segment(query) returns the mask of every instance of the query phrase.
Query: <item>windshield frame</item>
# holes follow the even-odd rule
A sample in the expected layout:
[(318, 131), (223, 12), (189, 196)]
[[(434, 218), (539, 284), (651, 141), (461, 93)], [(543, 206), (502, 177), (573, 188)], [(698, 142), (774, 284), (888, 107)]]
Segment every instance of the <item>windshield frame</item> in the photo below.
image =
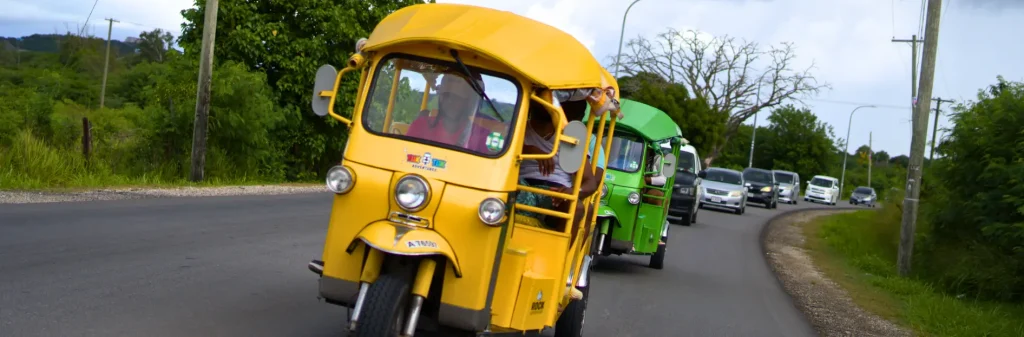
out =
[[(606, 162), (606, 167), (608, 170), (612, 170), (629, 174), (634, 174), (645, 168), (648, 163), (645, 163), (647, 152), (652, 150), (648, 148), (648, 142), (643, 137), (633, 133), (627, 132), (621, 132), (616, 131), (613, 135), (612, 139), (612, 143), (608, 150)], [(612, 152), (615, 145), (616, 139), (620, 139), (620, 136), (623, 140), (638, 144), (643, 151), (640, 157), (640, 161), (637, 168), (633, 170), (628, 170), (628, 168), (618, 168), (611, 165), (613, 159)]]
[[(754, 182), (764, 184), (773, 184), (776, 182), (773, 171), (771, 171), (760, 169), (754, 169), (748, 168), (741, 172), (744, 182)], [(748, 172), (752, 173), (756, 172), (757, 173), (763, 173), (761, 174), (767, 173), (767, 176), (772, 180), (768, 182), (759, 181), (747, 178), (746, 176)]]
[[(832, 188), (836, 187), (836, 182), (829, 179), (819, 177), (815, 177), (808, 181), (809, 185), (817, 187), (826, 188)], [(830, 186), (819, 185), (821, 184), (816, 184), (815, 181), (821, 181), (828, 182)]]
[(706, 181), (725, 184), (743, 187), (746, 182), (745, 178), (743, 177), (742, 172), (726, 170), (712, 169), (706, 169), (705, 172), (705, 176), (709, 175), (713, 172), (717, 173), (728, 174), (734, 175), (739, 178), (739, 183), (735, 184), (728, 182), (714, 180), (707, 178), (701, 179)]
[[(454, 70), (450, 73), (462, 75), (461, 67), (456, 62), (399, 52), (391, 52), (382, 57), (374, 63), (372, 77), (365, 92), (365, 96), (361, 101), (363, 107), (360, 112), (360, 123), (363, 129), (373, 135), (398, 139), (409, 142), (442, 148), (485, 158), (496, 159), (505, 155), (512, 147), (513, 141), (509, 140), (501, 151), (491, 154), (479, 153), (462, 147), (434, 141), (374, 130), (365, 122), (372, 106), (372, 102), (380, 75), (383, 68), (392, 59), (402, 59), (449, 67)], [(525, 94), (522, 84), (516, 77), (509, 74), (465, 64), (470, 71), (481, 75), (485, 75), (506, 80), (512, 83), (516, 87), (517, 97), (513, 113), (509, 119), (508, 139), (515, 136), (519, 114), (523, 106)]]
[[(772, 174), (776, 182), (783, 184), (794, 185), (796, 182), (796, 175), (792, 173), (777, 171), (772, 171)], [(786, 176), (790, 179), (788, 182), (780, 180), (778, 176), (776, 175), (781, 175)]]

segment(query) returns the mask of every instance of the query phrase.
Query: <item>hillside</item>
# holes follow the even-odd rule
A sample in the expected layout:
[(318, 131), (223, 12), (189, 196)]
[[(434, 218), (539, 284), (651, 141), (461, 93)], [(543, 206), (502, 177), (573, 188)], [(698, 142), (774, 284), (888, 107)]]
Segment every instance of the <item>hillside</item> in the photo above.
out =
[[(48, 34), (33, 34), (33, 35), (21, 37), (21, 42), (15, 37), (0, 37), (0, 49), (7, 49), (13, 47), (28, 51), (52, 53), (56, 53), (59, 51), (60, 41), (68, 35)], [(117, 40), (111, 40), (111, 52), (120, 55), (134, 54), (137, 47), (136, 43), (128, 43)], [(89, 37), (89, 41), (100, 41), (105, 48), (106, 42), (104, 39), (95, 37)]]

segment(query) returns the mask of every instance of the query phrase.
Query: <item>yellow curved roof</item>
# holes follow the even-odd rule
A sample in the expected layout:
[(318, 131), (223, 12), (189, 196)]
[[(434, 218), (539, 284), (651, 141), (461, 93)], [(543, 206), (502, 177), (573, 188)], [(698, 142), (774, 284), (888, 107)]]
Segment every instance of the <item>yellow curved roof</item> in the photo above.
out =
[(429, 41), (470, 49), (506, 64), (520, 72), (534, 82), (552, 89), (591, 87), (601, 87), (603, 80), (603, 68), (586, 47), (569, 34), (546, 24), (509, 12), (475, 6), (454, 4), (421, 4), (406, 7), (392, 13), (379, 23), (369, 37), (363, 50), (370, 51), (401, 43)]

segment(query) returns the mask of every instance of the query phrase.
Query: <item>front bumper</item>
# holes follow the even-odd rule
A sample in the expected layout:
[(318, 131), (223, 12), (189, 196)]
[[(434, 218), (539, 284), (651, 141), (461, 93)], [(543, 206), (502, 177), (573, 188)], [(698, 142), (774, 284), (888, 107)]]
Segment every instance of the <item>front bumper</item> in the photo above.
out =
[(793, 194), (793, 190), (787, 189), (780, 189), (779, 192), (779, 200), (785, 202), (790, 202), (794, 200)]
[(809, 192), (805, 194), (805, 200), (809, 201), (818, 202), (831, 202), (832, 200), (832, 196), (824, 193)]
[(692, 214), (696, 200), (696, 196), (674, 194), (669, 205), (668, 214), (668, 218), (674, 221), (678, 221), (689, 218)]
[(764, 203), (773, 202), (774, 194), (771, 192), (762, 192), (758, 191), (756, 192), (752, 192), (748, 191), (747, 198), (747, 202)]
[(743, 198), (742, 196), (736, 197), (725, 196), (717, 195), (705, 194), (701, 200), (700, 199), (700, 204), (706, 207), (726, 208), (731, 209), (738, 209), (742, 208)]

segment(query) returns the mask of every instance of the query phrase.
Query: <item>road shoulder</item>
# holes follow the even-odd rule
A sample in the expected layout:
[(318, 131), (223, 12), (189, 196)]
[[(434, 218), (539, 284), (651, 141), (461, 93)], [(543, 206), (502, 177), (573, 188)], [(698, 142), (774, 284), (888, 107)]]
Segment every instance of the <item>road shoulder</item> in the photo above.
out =
[(61, 192), (47, 191), (0, 191), (0, 204), (15, 204), (90, 201), (177, 197), (231, 196), (252, 195), (271, 195), (327, 192), (326, 186), (320, 184), (314, 185), (283, 184), (279, 185), (218, 186), (214, 187), (145, 188), (116, 188)]
[(763, 242), (767, 260), (786, 291), (794, 300), (798, 308), (803, 312), (819, 335), (824, 336), (912, 336), (909, 332), (893, 323), (883, 319), (860, 308), (852, 301), (845, 290), (824, 275), (814, 264), (811, 257), (805, 249), (805, 239), (803, 227), (817, 217), (850, 211), (814, 210), (791, 213), (772, 220), (766, 227)]

